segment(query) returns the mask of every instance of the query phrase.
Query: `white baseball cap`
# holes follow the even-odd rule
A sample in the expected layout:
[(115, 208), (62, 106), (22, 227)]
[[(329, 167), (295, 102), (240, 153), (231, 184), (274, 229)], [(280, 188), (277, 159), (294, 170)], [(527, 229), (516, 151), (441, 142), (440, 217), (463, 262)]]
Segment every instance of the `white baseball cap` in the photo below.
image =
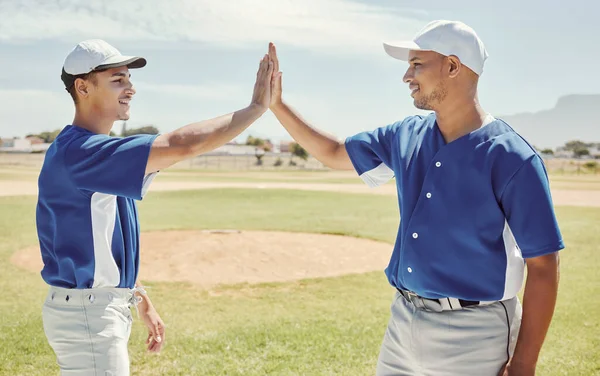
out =
[(68, 91), (73, 85), (77, 76), (87, 74), (93, 71), (99, 71), (117, 67), (126, 66), (129, 68), (143, 68), (146, 64), (146, 59), (141, 57), (127, 56), (122, 55), (116, 48), (104, 41), (99, 39), (91, 39), (79, 43), (75, 47), (67, 56), (64, 62), (62, 71), (61, 78)]
[(483, 43), (472, 28), (461, 22), (456, 21), (438, 20), (429, 23), (420, 31), (416, 35), (413, 40), (409, 41), (389, 42), (383, 42), (384, 48), (388, 55), (400, 60), (408, 61), (409, 51), (413, 50), (424, 51), (433, 51), (446, 56), (454, 55), (459, 58), (462, 64), (469, 68), (478, 75), (482, 74), (485, 60), (489, 57)]

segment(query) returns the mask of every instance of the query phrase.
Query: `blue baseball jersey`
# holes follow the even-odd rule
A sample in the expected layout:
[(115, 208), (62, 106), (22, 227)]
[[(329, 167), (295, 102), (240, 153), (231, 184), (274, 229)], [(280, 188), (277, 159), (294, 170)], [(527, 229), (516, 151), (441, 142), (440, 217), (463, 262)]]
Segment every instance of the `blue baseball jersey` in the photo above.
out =
[(37, 230), (44, 266), (41, 272), (42, 277), (49, 285), (67, 288), (86, 288), (109, 287), (133, 288), (138, 274), (139, 258), (139, 227), (136, 200), (141, 200), (155, 174), (145, 174), (149, 154), (156, 135), (141, 135), (119, 138), (94, 133), (76, 126), (68, 125), (62, 130), (48, 150), (38, 180), (38, 200), (36, 214)]
[(428, 298), (454, 298), (478, 301), (493, 301), (514, 297), (523, 285), (525, 259), (551, 253), (563, 249), (564, 245), (555, 215), (546, 171), (542, 159), (528, 143), (504, 121), (492, 118), (478, 129), (447, 144), (437, 125), (435, 112), (427, 116), (413, 116), (393, 124), (347, 138), (344, 145), (358, 174), (371, 188), (380, 185), (395, 177), (401, 218), (396, 240), (389, 264), (385, 271), (390, 284), (395, 287), (411, 291)]

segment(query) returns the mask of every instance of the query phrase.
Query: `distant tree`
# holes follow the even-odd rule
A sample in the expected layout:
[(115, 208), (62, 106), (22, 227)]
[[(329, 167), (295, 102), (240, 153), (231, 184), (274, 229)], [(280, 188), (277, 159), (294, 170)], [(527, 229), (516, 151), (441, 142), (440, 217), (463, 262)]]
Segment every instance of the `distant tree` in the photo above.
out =
[(42, 132), (39, 134), (30, 134), (25, 137), (35, 136), (33, 137), (38, 137), (44, 140), (45, 143), (52, 143), (61, 131), (61, 129), (58, 129), (50, 132), (48, 131)]
[(264, 145), (264, 141), (262, 139), (253, 137), (254, 136), (249, 135), (247, 138), (246, 143), (246, 145), (257, 146), (262, 146), (263, 143)]
[(596, 170), (598, 166), (598, 162), (594, 161), (589, 161), (584, 164), (585, 169), (586, 168), (592, 170)]
[(584, 147), (580, 147), (573, 150), (574, 155), (576, 158), (580, 158), (582, 157), (590, 154), (588, 149)]
[(293, 161), (293, 157), (296, 156), (306, 161), (308, 158), (308, 154), (307, 152), (300, 144), (296, 143), (292, 143), (291, 145), (290, 143), (290, 148), (291, 156), (289, 164), (293, 166), (297, 164)]
[(553, 155), (554, 153), (555, 152), (551, 149), (547, 148), (541, 151), (542, 154)]
[(246, 145), (258, 146), (258, 147), (263, 149), (265, 151), (271, 151), (271, 146), (270, 148), (271, 141), (270, 140), (258, 137), (249, 136), (246, 140)]
[(270, 140), (269, 139), (265, 139), (254, 137), (250, 135), (247, 139), (246, 141), (246, 145), (254, 146), (261, 149), (261, 150), (265, 152), (269, 152), (272, 151), (272, 144)]
[(145, 126), (137, 128), (126, 129), (124, 128), (121, 135), (123, 137), (140, 134), (158, 134), (160, 133), (158, 129), (154, 126), (152, 125), (147, 125), (149, 126)]
[(579, 140), (574, 140), (566, 143), (564, 147), (565, 150), (574, 151), (578, 149), (586, 149), (590, 147), (590, 144), (587, 144)]

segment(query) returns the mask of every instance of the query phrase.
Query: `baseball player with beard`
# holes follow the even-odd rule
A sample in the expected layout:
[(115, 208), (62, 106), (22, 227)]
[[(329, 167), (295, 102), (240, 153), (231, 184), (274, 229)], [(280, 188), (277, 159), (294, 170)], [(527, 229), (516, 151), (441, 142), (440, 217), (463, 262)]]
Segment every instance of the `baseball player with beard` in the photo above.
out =
[[(409, 64), (403, 79), (408, 86), (416, 108), (433, 111), (428, 116), (412, 116), (340, 141), (310, 125), (282, 99), (282, 75), (273, 44), (269, 52), (275, 64), (270, 108), (292, 137), (312, 155), (330, 168), (356, 171), (369, 186), (376, 187), (395, 177), (401, 218), (396, 241), (386, 273), (389, 282), (397, 291), (391, 307), (391, 317), (380, 349), (376, 375), (475, 375), (479, 376), (534, 375), (538, 356), (553, 315), (557, 295), (559, 263), (558, 253), (564, 246), (553, 208), (547, 175), (542, 159), (530, 145), (505, 122), (484, 110), (478, 101), (477, 88), (488, 53), (474, 30), (461, 22), (435, 21), (428, 24), (410, 41), (384, 44), (385, 52)], [(526, 267), (527, 274), (522, 307), (517, 295), (522, 286)]]

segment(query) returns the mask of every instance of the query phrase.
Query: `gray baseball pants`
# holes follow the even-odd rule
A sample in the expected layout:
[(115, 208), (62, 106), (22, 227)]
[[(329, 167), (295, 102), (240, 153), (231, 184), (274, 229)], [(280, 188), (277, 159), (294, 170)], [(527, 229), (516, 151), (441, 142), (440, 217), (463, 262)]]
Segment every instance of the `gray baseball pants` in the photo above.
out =
[(409, 300), (397, 292), (391, 307), (391, 315), (381, 348), (376, 371), (376, 376), (452, 376), (457, 375), (496, 376), (513, 352), (521, 323), (522, 307), (517, 297), (500, 302), (454, 310), (434, 311), (419, 304), (419, 298)]
[(127, 346), (131, 331), (132, 321), (132, 315), (129, 307), (132, 303), (132, 290), (119, 288), (69, 289), (50, 287), (47, 297), (43, 305), (42, 312), (44, 330), (49, 343), (54, 351), (62, 376), (113, 376), (130, 375), (129, 359)]

